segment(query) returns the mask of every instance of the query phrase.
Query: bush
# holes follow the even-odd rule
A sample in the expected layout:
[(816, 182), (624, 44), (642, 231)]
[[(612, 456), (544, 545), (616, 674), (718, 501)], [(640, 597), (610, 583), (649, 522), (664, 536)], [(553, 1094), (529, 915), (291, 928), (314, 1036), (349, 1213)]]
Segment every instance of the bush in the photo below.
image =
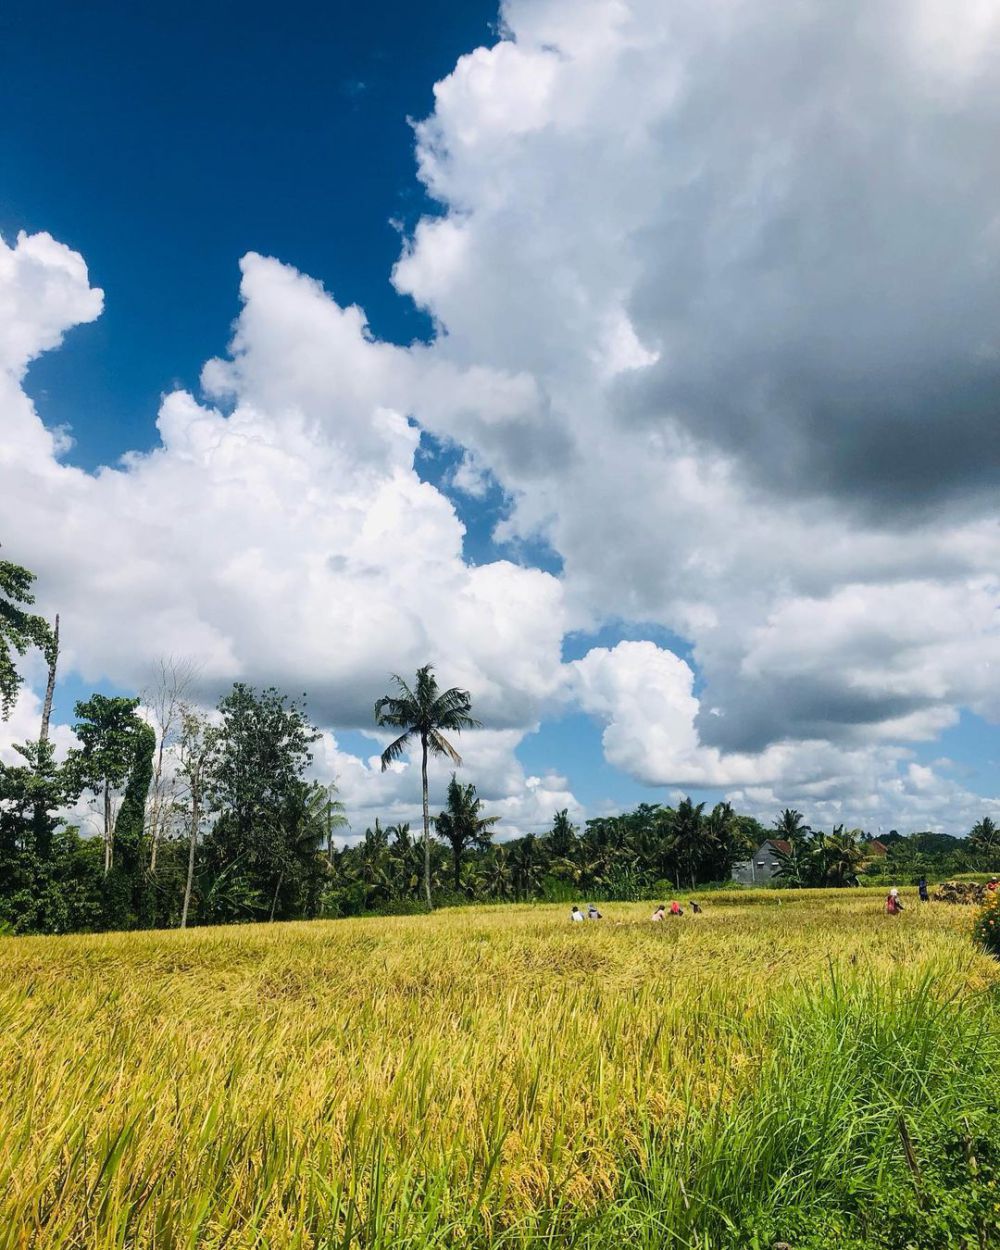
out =
[(986, 902), (976, 916), (973, 931), (974, 939), (985, 951), (1000, 959), (1000, 890), (988, 893)]

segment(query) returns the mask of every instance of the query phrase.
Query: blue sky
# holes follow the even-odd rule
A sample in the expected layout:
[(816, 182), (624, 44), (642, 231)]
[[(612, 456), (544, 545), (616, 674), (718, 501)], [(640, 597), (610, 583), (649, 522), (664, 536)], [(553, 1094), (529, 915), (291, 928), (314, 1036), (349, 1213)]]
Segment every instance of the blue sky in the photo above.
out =
[(413, 134), (407, 120), (431, 111), (433, 85), (465, 50), (492, 39), (496, 4), (431, 0), (421, 4), (177, 4), (167, 20), (155, 6), (121, 3), (33, 5), (17, 1), (4, 7), (0, 105), (8, 121), (0, 131), (0, 233), (45, 230), (85, 255), (94, 281), (109, 293), (105, 314), (34, 365), (28, 388), (53, 424), (70, 423), (76, 438), (72, 459), (88, 469), (152, 444), (158, 397), (178, 383), (195, 386), (203, 361), (224, 349), (237, 308), (237, 261), (248, 249), (277, 256), (324, 282), (343, 303), (361, 303), (378, 335), (402, 343), (430, 334), (428, 319), (390, 288), (389, 273), (401, 241), (392, 221), (411, 225), (429, 205), (413, 175)]
[[(203, 361), (224, 351), (237, 310), (236, 262), (248, 249), (279, 257), (324, 282), (342, 303), (360, 303), (378, 337), (401, 343), (432, 336), (430, 320), (388, 283), (404, 229), (435, 207), (414, 177), (412, 119), (433, 109), (432, 87), (464, 51), (493, 40), (498, 17), (495, 2), (432, 0), (418, 6), (387, 1), (369, 4), (178, 5), (167, 23), (152, 9), (125, 3), (47, 8), (18, 3), (8, 9), (0, 106), (20, 123), (0, 131), (0, 234), (45, 229), (86, 256), (93, 282), (107, 291), (106, 311), (96, 323), (76, 328), (61, 350), (34, 363), (26, 387), (50, 425), (70, 424), (75, 442), (66, 459), (90, 471), (157, 442), (154, 420), (161, 394), (178, 385), (195, 388)], [(518, 750), (530, 771), (570, 770), (578, 798), (591, 805), (648, 801), (651, 794), (602, 760), (598, 730), (587, 716), (576, 714), (552, 721)], [(485, 500), (455, 499), (467, 529), (466, 557), (479, 563), (497, 556), (491, 529), (505, 509), (503, 492), (495, 486)], [(457, 456), (428, 439), (417, 467), (428, 481), (439, 482)], [(90, 686), (72, 674), (62, 683), (57, 708), (67, 719)], [(505, 555), (557, 571), (558, 556), (529, 543)], [(362, 752), (373, 749), (363, 735), (346, 731), (342, 742)], [(566, 659), (587, 649), (580, 638), (567, 639)], [(602, 630), (603, 646), (630, 631)]]
[[(406, 810), (413, 796), (365, 773), (363, 715), (387, 667), (416, 665), (441, 632), (497, 735), (471, 754), (512, 828), (539, 827), (551, 802), (592, 813), (689, 791), (711, 802), (724, 795), (767, 819), (785, 804), (802, 806), (815, 822), (960, 829), (997, 795), (1000, 642), (992, 363), (981, 344), (1000, 339), (1000, 286), (990, 242), (1000, 163), (987, 144), (995, 66), (985, 30), (970, 43), (924, 42), (925, 28), (884, 0), (869, 24), (773, 0), (723, 26), (650, 0), (507, 0), (503, 25), (495, 3), (177, 4), (166, 12), (126, 3), (32, 5), (14, 0), (0, 20), (0, 281), (11, 282), (0, 421), (15, 453), (0, 484), (0, 540), (38, 573), (43, 607), (61, 607), (73, 650), (57, 700), (62, 719), (91, 687), (131, 690), (150, 651), (194, 649), (214, 690), (237, 672), (253, 681), (311, 687), (342, 752), (331, 760), (361, 813)], [(291, 624), (254, 586), (288, 576), (311, 589)], [(226, 388), (202, 390), (201, 367), (228, 354), (235, 325), (244, 338)], [(395, 611), (413, 636), (385, 658), (354, 624), (368, 614), (384, 649)], [(417, 531), (428, 536), (414, 580), (390, 554)], [(365, 501), (385, 518), (385, 537), (356, 554)], [(174, 437), (160, 458), (120, 463), (123, 453), (159, 449), (158, 415)], [(68, 449), (39, 450), (39, 424), (72, 431)], [(948, 172), (955, 159), (979, 179), (973, 193)], [(475, 601), (481, 616), (470, 628), (449, 604)], [(315, 622), (331, 604), (333, 644)], [(105, 291), (100, 316), (86, 285)], [(364, 309), (363, 332), (343, 310)]]

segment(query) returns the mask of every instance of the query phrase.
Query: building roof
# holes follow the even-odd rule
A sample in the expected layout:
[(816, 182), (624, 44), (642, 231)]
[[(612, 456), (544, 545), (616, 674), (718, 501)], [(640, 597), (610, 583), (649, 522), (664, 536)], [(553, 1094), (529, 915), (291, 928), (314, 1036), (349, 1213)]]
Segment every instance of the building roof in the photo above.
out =
[(878, 839), (872, 839), (867, 844), (868, 851), (872, 854), (882, 856), (886, 855), (888, 851), (887, 845)]
[(787, 855), (791, 853), (791, 845), (788, 840), (769, 838), (765, 840), (765, 844), (770, 846), (783, 854)]

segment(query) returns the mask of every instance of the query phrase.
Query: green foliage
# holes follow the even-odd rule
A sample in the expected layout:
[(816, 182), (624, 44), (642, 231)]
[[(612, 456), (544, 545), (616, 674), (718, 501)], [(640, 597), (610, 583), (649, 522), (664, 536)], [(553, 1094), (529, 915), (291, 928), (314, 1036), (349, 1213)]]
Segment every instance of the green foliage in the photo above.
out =
[[(801, 824), (800, 813), (786, 811), (778, 825), (789, 844), (788, 852), (776, 848), (775, 852), (778, 862), (776, 876), (783, 884), (801, 888), (844, 887), (858, 884), (858, 876), (865, 864), (867, 855), (860, 830), (845, 831), (842, 825), (837, 825), (830, 834), (812, 830)], [(786, 820), (787, 817), (798, 818), (798, 823)]]
[(26, 610), (35, 602), (31, 588), (35, 576), (23, 567), (0, 559), (0, 719), (5, 719), (10, 715), (20, 684), (20, 677), (15, 666), (15, 656), (23, 656), (32, 646), (41, 649), (48, 658), (53, 642), (52, 633), (45, 619)]
[(974, 922), (973, 931), (973, 938), (986, 952), (1000, 959), (1000, 890), (994, 890), (988, 897), (983, 907), (979, 909)]
[(89, 700), (76, 702), (75, 713), (78, 718), (73, 730), (82, 746), (71, 751), (70, 763), (76, 774), (79, 788), (97, 793), (106, 786), (116, 790), (124, 785), (134, 765), (141, 743), (149, 728), (137, 714), (139, 698), (112, 697), (95, 693)]
[(132, 927), (137, 922), (144, 925), (152, 923), (155, 906), (152, 883), (146, 880), (145, 868), (146, 860), (144, 836), (146, 804), (153, 773), (153, 758), (156, 745), (156, 736), (151, 726), (138, 719), (132, 737), (133, 754), (125, 784), (123, 800), (114, 826), (112, 864), (105, 882), (105, 907), (107, 927), (115, 929)]
[(453, 772), (447, 793), (447, 807), (436, 819), (435, 823), (437, 835), (451, 845), (453, 859), (453, 887), (458, 892), (461, 884), (461, 864), (463, 852), (473, 846), (483, 849), (489, 845), (492, 827), (500, 820), (498, 816), (480, 816), (482, 803), (477, 796), (475, 786), (471, 784), (460, 784)]
[(428, 754), (447, 757), (456, 765), (461, 765), (461, 758), (443, 733), (478, 727), (480, 723), (471, 716), (471, 697), (467, 691), (453, 687), (441, 693), (431, 665), (424, 665), (417, 673), (413, 689), (397, 674), (392, 677), (398, 693), (380, 698), (375, 704), (374, 717), (376, 725), (404, 731), (382, 751), (381, 766), (383, 771), (407, 751), (412, 740), (419, 741), (421, 749), (421, 766), (424, 846), (424, 888), (427, 907), (432, 908), (431, 843), (427, 771)]
[(203, 894), (207, 920), (281, 919), (296, 915), (316, 913), (325, 871), (318, 851), (328, 837), (325, 807), (316, 803), (313, 787), (304, 779), (318, 732), (308, 721), (301, 704), (289, 700), (273, 688), (260, 691), (238, 682), (218, 706), (222, 724), (214, 731), (206, 803), (219, 815), (204, 845), (204, 860), (223, 887)]

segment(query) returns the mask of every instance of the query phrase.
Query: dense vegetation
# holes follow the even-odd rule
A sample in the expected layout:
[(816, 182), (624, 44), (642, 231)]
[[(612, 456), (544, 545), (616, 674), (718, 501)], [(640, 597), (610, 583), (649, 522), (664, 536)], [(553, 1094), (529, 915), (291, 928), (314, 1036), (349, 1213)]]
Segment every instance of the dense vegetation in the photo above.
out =
[(450, 909), (423, 916), (5, 941), (0, 979), (0, 1250), (195, 1248), (199, 1250), (379, 1250), (566, 1246), (749, 1250), (785, 1242), (799, 1250), (875, 1250), (996, 1245), (1000, 1236), (1000, 1123), (994, 1105), (1000, 1077), (1000, 967), (968, 942), (968, 909), (919, 904), (911, 891), (903, 916), (889, 919), (868, 891), (744, 891), (707, 897), (703, 914), (651, 925), (649, 904), (610, 904), (602, 922), (571, 926), (565, 905)]
[[(443, 902), (643, 898), (672, 889), (728, 880), (733, 865), (770, 834), (789, 843), (780, 868), (780, 883), (797, 886), (851, 885), (864, 875), (905, 880), (1000, 867), (1000, 831), (987, 817), (963, 841), (932, 834), (887, 835), (888, 855), (877, 857), (860, 831), (813, 832), (793, 810), (782, 813), (771, 830), (723, 802), (710, 809), (687, 798), (675, 808), (649, 803), (621, 815), (590, 820), (580, 830), (560, 811), (546, 833), (496, 842), (497, 817), (485, 810), (473, 783), (452, 777), (445, 809), (433, 817), (428, 803), (427, 760), (434, 755), (462, 763), (450, 736), (476, 725), (467, 691), (439, 688), (430, 666), (420, 669), (412, 686), (399, 677), (375, 706), (375, 723), (396, 733), (382, 755), (384, 768), (412, 747), (421, 751), (424, 821), (418, 838), (407, 824), (374, 824), (350, 847), (335, 845), (345, 820), (333, 786), (311, 781), (312, 746), (319, 734), (299, 701), (237, 683), (208, 718), (187, 700), (190, 674), (176, 664), (163, 664), (158, 679), (141, 699), (95, 695), (76, 704), (76, 747), (57, 763), (48, 730), (59, 649), (58, 628), (31, 613), (31, 574), (0, 561), (0, 714), (10, 709), (20, 681), (12, 658), (36, 647), (48, 662), (49, 682), (37, 739), (19, 745), (20, 763), (0, 766), (0, 927), (19, 932), (49, 933), (353, 915), (368, 911), (407, 911)], [(94, 826), (83, 831), (65, 813), (89, 803)]]

